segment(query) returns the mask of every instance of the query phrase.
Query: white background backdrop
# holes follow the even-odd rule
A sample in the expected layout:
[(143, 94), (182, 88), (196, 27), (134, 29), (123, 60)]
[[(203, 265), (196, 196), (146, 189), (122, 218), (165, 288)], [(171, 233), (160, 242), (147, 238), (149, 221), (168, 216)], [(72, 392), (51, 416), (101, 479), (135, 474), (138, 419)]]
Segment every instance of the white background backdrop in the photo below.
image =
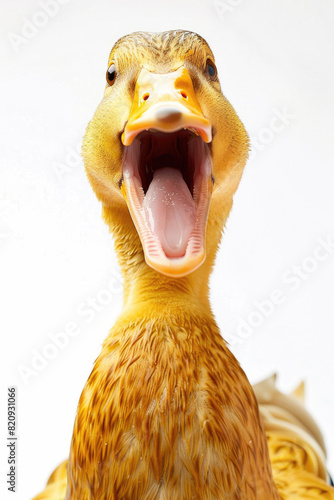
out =
[[(103, 94), (107, 59), (112, 45), (120, 36), (138, 30), (158, 31), (179, 28), (196, 31), (206, 38), (214, 51), (224, 93), (237, 110), (252, 138), (254, 154), (246, 169), (224, 237), (211, 283), (212, 304), (220, 327), (253, 383), (277, 370), (281, 390), (290, 391), (303, 378), (307, 384), (307, 405), (323, 429), (329, 452), (329, 468), (334, 471), (333, 391), (334, 249), (323, 250), (321, 263), (312, 256), (320, 238), (334, 240), (333, 153), (333, 3), (329, 0), (221, 0), (220, 7), (211, 0), (127, 1), (54, 1), (52, 14), (41, 14), (43, 1), (14, 0), (1, 3), (1, 71), (0, 82), (1, 118), (0, 147), (1, 163), (0, 222), (1, 322), (1, 498), (29, 499), (41, 489), (55, 466), (67, 457), (78, 398), (102, 343), (122, 306), (112, 240), (100, 218), (100, 207), (86, 179), (77, 151), (87, 124)], [(18, 494), (6, 492), (6, 386), (18, 386)], [(76, 323), (76, 337), (66, 337), (69, 343), (57, 352), (46, 347), (51, 341), (50, 335), (70, 329), (69, 323)], [(280, 289), (284, 302), (273, 307), (269, 318), (258, 312), (257, 302), (268, 300), (274, 289)], [(32, 368), (34, 362), (38, 370), (22, 379), (17, 367)], [(241, 320), (248, 321), (247, 338), (239, 338)], [(304, 267), (303, 276), (292, 281), (295, 265)], [(45, 362), (35, 360), (43, 351), (55, 357)], [(280, 112), (286, 115), (283, 121), (274, 119)]]

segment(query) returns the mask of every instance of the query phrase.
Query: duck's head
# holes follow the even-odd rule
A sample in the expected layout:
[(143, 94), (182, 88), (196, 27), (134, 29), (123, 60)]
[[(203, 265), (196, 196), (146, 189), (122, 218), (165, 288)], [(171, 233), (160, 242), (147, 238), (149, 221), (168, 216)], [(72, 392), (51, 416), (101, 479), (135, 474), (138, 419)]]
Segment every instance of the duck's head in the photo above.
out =
[(177, 30), (161, 33), (134, 33), (120, 39), (112, 49), (107, 66), (107, 81), (103, 99), (89, 125), (84, 139), (83, 152), (87, 174), (95, 192), (103, 205), (104, 216), (115, 236), (117, 250), (123, 260), (127, 258), (135, 265), (150, 267), (162, 274), (175, 278), (181, 278), (194, 271), (205, 262), (204, 267), (211, 268), (225, 222), (230, 211), (234, 193), (239, 183), (248, 153), (248, 139), (246, 131), (231, 105), (222, 94), (213, 55), (206, 41), (195, 33)]

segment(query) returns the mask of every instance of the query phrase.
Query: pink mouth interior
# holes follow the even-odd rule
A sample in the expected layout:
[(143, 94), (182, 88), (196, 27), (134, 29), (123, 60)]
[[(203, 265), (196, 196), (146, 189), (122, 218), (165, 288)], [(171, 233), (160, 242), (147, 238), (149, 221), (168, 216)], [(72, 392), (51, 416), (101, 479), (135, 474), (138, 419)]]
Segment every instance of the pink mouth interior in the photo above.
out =
[(168, 133), (151, 130), (139, 133), (130, 146), (126, 146), (123, 167), (123, 174), (130, 211), (138, 232), (142, 240), (144, 249), (154, 259), (166, 258), (170, 260), (183, 258), (187, 253), (192, 254), (203, 250), (205, 229), (208, 206), (208, 187), (211, 174), (211, 163), (208, 155), (207, 146), (197, 132), (186, 129), (181, 129), (176, 132)]
[(158, 238), (167, 257), (180, 257), (185, 254), (190, 235), (195, 225), (195, 221), (196, 209), (194, 200), (182, 176), (181, 171), (174, 168), (164, 167), (155, 171), (144, 200), (144, 208), (146, 215), (146, 219), (153, 234)]

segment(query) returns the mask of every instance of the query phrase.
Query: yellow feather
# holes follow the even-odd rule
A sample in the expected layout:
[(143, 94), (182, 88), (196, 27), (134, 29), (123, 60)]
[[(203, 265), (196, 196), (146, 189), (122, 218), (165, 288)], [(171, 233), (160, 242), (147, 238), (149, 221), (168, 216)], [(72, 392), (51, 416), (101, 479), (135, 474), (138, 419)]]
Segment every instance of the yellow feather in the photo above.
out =
[[(334, 490), (327, 483), (324, 443), (318, 427), (296, 397), (286, 396), (276, 389), (274, 376), (252, 388), (246, 376), (221, 336), (210, 309), (208, 281), (225, 222), (229, 214), (248, 154), (248, 136), (236, 113), (221, 92), (219, 80), (209, 81), (203, 73), (207, 59), (214, 60), (211, 50), (201, 37), (191, 32), (175, 31), (160, 33), (137, 33), (124, 37), (116, 43), (108, 61), (115, 61), (122, 77), (115, 88), (106, 86), (105, 95), (87, 129), (83, 152), (88, 179), (103, 207), (103, 218), (111, 230), (124, 282), (124, 308), (108, 336), (80, 397), (68, 462), (61, 464), (51, 476), (46, 488), (35, 500), (271, 500), (334, 499)], [(119, 139), (129, 115), (137, 76), (141, 67), (160, 74), (176, 71), (182, 64), (186, 65), (193, 82), (197, 100), (204, 115), (214, 127), (210, 152), (214, 179), (206, 232), (206, 260), (197, 270), (181, 278), (173, 278), (160, 274), (146, 264), (142, 244), (129, 212), (125, 190), (121, 184), (123, 149)], [(302, 389), (298, 388), (296, 396), (300, 397)]]

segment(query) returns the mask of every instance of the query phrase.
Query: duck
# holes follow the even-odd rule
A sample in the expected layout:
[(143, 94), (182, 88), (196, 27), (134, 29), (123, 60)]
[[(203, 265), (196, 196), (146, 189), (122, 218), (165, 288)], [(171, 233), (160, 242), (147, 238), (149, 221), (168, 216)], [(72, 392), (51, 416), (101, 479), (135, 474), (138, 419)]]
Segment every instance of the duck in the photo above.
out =
[(209, 298), (209, 279), (223, 232), (249, 154), (249, 138), (242, 122), (222, 92), (213, 54), (207, 42), (198, 34), (183, 29), (158, 33), (137, 32), (124, 36), (115, 43), (108, 60), (104, 96), (86, 130), (82, 151), (87, 177), (102, 207), (102, 216), (112, 234), (123, 281), (123, 309), (107, 337), (82, 392), (78, 405), (68, 459), (53, 472), (45, 489), (34, 500), (224, 500), (271, 500), (334, 499), (334, 493), (326, 467), (326, 449), (320, 430), (302, 402), (302, 387), (289, 396), (278, 392), (275, 375), (253, 387), (223, 337), (212, 313)]

